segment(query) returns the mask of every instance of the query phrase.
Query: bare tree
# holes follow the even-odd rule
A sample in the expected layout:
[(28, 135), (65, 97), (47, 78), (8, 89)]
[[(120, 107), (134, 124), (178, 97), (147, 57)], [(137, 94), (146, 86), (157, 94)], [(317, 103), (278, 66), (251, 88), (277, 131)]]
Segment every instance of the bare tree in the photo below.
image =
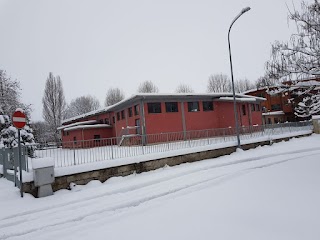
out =
[(320, 5), (318, 1), (314, 0), (313, 3), (302, 2), (301, 12), (294, 10), (289, 12), (288, 18), (294, 22), (296, 26), (297, 32), (293, 34), (288, 42), (282, 42), (276, 41), (272, 46), (271, 59), (266, 64), (266, 69), (268, 77), (272, 79), (283, 80), (299, 79), (309, 77), (320, 77)]
[(46, 122), (42, 121), (38, 121), (33, 123), (32, 122), (31, 127), (32, 127), (35, 140), (38, 143), (43, 143), (55, 141), (54, 136), (53, 137), (51, 133), (50, 135), (50, 128)]
[(194, 91), (189, 85), (183, 84), (179, 84), (175, 91), (177, 93), (193, 93)]
[(43, 107), (43, 117), (49, 126), (50, 132), (54, 135), (55, 141), (59, 141), (59, 133), (57, 129), (60, 126), (65, 112), (66, 104), (61, 80), (59, 76), (55, 76), (50, 72), (45, 85), (44, 95), (42, 99)]
[(158, 87), (152, 82), (152, 81), (148, 80), (140, 84), (137, 91), (140, 93), (158, 93), (159, 91)]
[(105, 102), (105, 106), (108, 106), (113, 105), (119, 102), (125, 98), (125, 96), (123, 92), (118, 88), (110, 88), (107, 92)]
[(68, 118), (83, 114), (97, 109), (100, 108), (100, 104), (98, 99), (92, 96), (88, 95), (89, 96), (82, 96), (75, 99), (71, 101), (72, 102), (68, 105), (65, 117)]
[(258, 88), (267, 87), (271, 87), (276, 85), (276, 81), (275, 80), (270, 78), (266, 76), (261, 76), (263, 77), (259, 77), (255, 82), (255, 85), (258, 90)]
[(236, 81), (235, 82), (235, 92), (242, 93), (248, 90), (250, 90), (254, 88), (255, 86), (255, 84), (251, 82), (247, 79), (240, 79)]
[(208, 80), (207, 91), (208, 92), (232, 92), (231, 81), (227, 75), (220, 73), (221, 74), (210, 75)]

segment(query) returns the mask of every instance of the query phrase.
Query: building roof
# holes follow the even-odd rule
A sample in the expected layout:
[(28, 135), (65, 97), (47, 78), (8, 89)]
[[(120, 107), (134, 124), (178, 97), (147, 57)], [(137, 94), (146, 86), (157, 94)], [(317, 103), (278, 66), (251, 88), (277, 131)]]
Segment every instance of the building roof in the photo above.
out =
[(70, 127), (64, 128), (64, 131), (69, 131), (81, 129), (85, 129), (100, 128), (109, 128), (113, 126), (106, 124), (95, 124), (93, 125), (81, 125)]
[[(97, 110), (93, 111), (77, 116), (68, 119), (62, 120), (62, 124), (68, 123), (73, 121), (102, 113), (112, 112), (113, 111), (117, 111), (130, 106), (135, 103), (139, 103), (141, 100), (156, 101), (187, 101), (201, 99), (208, 100), (212, 100), (229, 101), (229, 99), (222, 99), (225, 98), (232, 98), (234, 94), (230, 93), (178, 93), (170, 94), (172, 93), (167, 94), (157, 93), (141, 93), (133, 95), (113, 105)], [(243, 101), (244, 98), (248, 102), (258, 102), (266, 100), (260, 97), (250, 96), (242, 94), (236, 94), (236, 101)]]
[(60, 130), (71, 127), (82, 125), (93, 124), (98, 122), (95, 120), (87, 120), (89, 121), (85, 121), (73, 123), (72, 124), (64, 125), (60, 127), (57, 128), (57, 130)]

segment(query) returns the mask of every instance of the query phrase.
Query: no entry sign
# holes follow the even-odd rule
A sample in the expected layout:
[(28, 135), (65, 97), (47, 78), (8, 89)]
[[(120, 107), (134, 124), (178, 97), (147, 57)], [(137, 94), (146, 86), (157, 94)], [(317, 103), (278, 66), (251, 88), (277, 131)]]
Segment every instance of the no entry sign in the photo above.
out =
[(23, 112), (23, 110), (18, 109), (13, 113), (12, 117), (12, 121), (14, 126), (19, 129), (23, 128), (26, 124), (26, 116)]

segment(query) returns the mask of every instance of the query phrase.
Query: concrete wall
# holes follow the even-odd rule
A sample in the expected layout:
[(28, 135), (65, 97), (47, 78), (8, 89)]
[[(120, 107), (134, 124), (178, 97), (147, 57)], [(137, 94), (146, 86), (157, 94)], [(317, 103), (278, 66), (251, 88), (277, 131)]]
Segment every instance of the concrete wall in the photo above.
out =
[[(86, 184), (92, 180), (98, 180), (103, 182), (112, 177), (121, 176), (126, 176), (134, 173), (134, 172), (138, 173), (145, 172), (153, 170), (164, 167), (166, 165), (173, 166), (178, 165), (183, 163), (187, 163), (199, 161), (214, 158), (225, 155), (228, 155), (236, 151), (236, 147), (230, 147), (226, 148), (193, 153), (189, 154), (176, 156), (155, 160), (144, 162), (109, 168), (87, 172), (64, 176), (58, 177), (55, 178), (55, 182), (52, 184), (53, 192), (62, 189), (67, 189), (72, 182), (81, 185)], [(23, 189), (25, 193), (29, 193), (35, 196), (37, 195), (37, 188), (35, 187), (33, 181), (29, 183), (24, 183)], [(241, 145), (243, 150), (247, 150), (259, 146), (268, 145), (271, 143), (268, 141), (264, 141), (245, 145)], [(282, 138), (284, 139), (273, 140), (273, 142), (287, 141), (291, 138)]]

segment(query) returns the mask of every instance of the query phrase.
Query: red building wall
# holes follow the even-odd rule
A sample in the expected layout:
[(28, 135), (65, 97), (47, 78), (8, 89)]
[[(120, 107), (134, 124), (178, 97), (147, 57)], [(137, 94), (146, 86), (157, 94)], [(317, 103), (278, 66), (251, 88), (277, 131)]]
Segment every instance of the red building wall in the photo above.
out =
[(184, 109), (186, 124), (186, 129), (187, 131), (198, 130), (210, 129), (219, 127), (219, 121), (218, 119), (219, 111), (217, 107), (217, 102), (213, 102), (213, 111), (203, 111), (203, 101), (199, 101), (198, 100), (199, 104), (200, 111), (194, 112), (189, 112), (188, 109), (188, 102), (184, 102)]
[(145, 118), (146, 124), (145, 122), (146, 130), (146, 134), (164, 133), (167, 132), (179, 132), (183, 131), (182, 115), (181, 110), (181, 104), (182, 103), (178, 102), (178, 112), (166, 112), (165, 105), (164, 101), (161, 104), (161, 113), (149, 113), (148, 110), (148, 106), (146, 102), (144, 105)]

